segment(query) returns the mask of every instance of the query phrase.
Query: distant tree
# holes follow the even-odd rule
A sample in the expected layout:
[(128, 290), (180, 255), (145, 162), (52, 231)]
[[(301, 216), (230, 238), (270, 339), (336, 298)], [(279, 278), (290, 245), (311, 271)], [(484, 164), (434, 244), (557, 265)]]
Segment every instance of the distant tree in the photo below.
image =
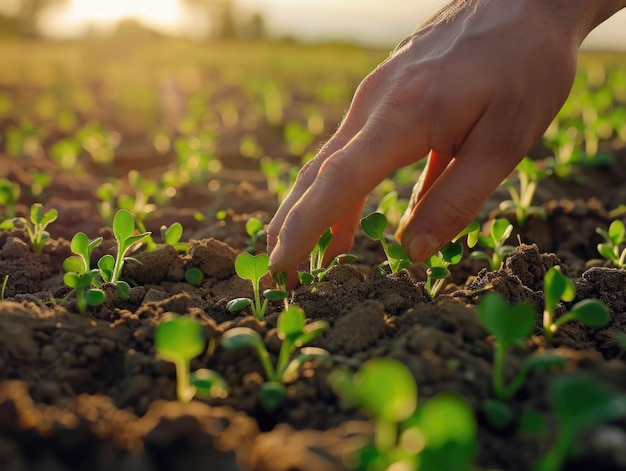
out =
[(246, 22), (242, 24), (240, 30), (241, 30), (240, 35), (243, 39), (254, 40), (262, 39), (266, 37), (266, 29), (264, 17), (258, 12), (251, 15)]
[(23, 37), (38, 37), (39, 35), (37, 28), (40, 17), (43, 11), (51, 7), (67, 4), (70, 0), (17, 0), (18, 4), (15, 16), (18, 21), (20, 33)]
[(183, 5), (201, 15), (205, 15), (208, 19), (209, 27), (208, 37), (211, 39), (232, 39), (237, 37), (237, 29), (235, 17), (235, 5), (233, 0), (180, 0)]

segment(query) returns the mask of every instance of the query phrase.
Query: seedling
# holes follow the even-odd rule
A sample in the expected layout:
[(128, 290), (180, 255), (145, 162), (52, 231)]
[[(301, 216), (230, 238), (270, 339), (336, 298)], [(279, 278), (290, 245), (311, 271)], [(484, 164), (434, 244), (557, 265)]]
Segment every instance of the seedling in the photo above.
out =
[(516, 188), (513, 182), (509, 179), (502, 184), (509, 192), (511, 199), (501, 202), (499, 207), (503, 211), (514, 210), (518, 225), (522, 226), (530, 215), (535, 214), (544, 220), (546, 216), (544, 207), (532, 206), (532, 201), (538, 185), (540, 181), (548, 176), (550, 172), (541, 169), (537, 163), (525, 156), (516, 167), (519, 187), (520, 188)]
[(12, 227), (20, 229), (26, 228), (33, 250), (37, 253), (41, 253), (45, 244), (50, 238), (50, 234), (46, 231), (46, 227), (57, 219), (59, 212), (55, 209), (51, 209), (44, 213), (43, 206), (39, 203), (35, 203), (30, 208), (29, 220), (23, 217), (16, 217), (3, 223), (2, 228), (6, 229)]
[(381, 263), (381, 269), (385, 266), (389, 266), (392, 273), (396, 273), (403, 269), (408, 267), (411, 263), (405, 250), (398, 244), (388, 244), (385, 233), (387, 226), (387, 218), (381, 213), (375, 212), (361, 219), (360, 225), (365, 234), (373, 240), (380, 242), (388, 261)]
[(476, 243), (480, 227), (478, 221), (473, 221), (450, 242), (444, 246), (441, 250), (431, 256), (425, 263), (428, 268), (425, 289), (433, 300), (436, 297), (443, 286), (446, 278), (450, 276), (449, 266), (459, 263), (463, 255), (463, 245), (457, 241), (467, 234), (467, 244), (469, 248), (473, 247)]
[(597, 249), (600, 255), (607, 260), (611, 261), (614, 267), (619, 268), (626, 268), (626, 248), (621, 249), (623, 245), (626, 244), (626, 229), (622, 220), (616, 219), (609, 226), (608, 231), (598, 228), (595, 230), (604, 238), (605, 242), (598, 244)]
[(176, 391), (177, 399), (183, 403), (189, 402), (194, 396), (200, 393), (202, 397), (225, 397), (227, 393), (227, 386), (225, 381), (217, 372), (209, 370), (198, 370), (194, 376), (196, 383), (191, 382), (190, 369), (190, 363), (193, 358), (203, 353), (205, 349), (205, 341), (201, 325), (196, 319), (186, 316), (181, 316), (171, 312), (164, 315), (162, 322), (156, 326), (154, 337), (155, 348), (160, 356), (166, 360), (174, 363), (176, 370)]
[(255, 254), (257, 251), (257, 245), (262, 238), (266, 236), (266, 232), (264, 229), (264, 222), (257, 218), (253, 217), (246, 221), (245, 228), (246, 232), (248, 236), (246, 243), (245, 251), (251, 254)]
[(332, 241), (333, 235), (329, 228), (320, 237), (313, 249), (310, 256), (310, 272), (298, 272), (298, 278), (302, 284), (311, 284), (315, 282), (321, 282), (329, 270), (336, 265), (346, 263), (354, 263), (358, 258), (351, 254), (341, 254), (337, 256), (325, 267), (323, 262), (326, 252)]
[(514, 250), (513, 246), (504, 244), (510, 236), (514, 226), (505, 218), (499, 218), (492, 221), (488, 236), (478, 235), (478, 245), (491, 250), (491, 256), (483, 251), (474, 251), (470, 254), (470, 258), (487, 261), (491, 270), (499, 270), (502, 266), (506, 257)]
[(125, 209), (120, 209), (115, 215), (113, 221), (113, 232), (118, 244), (116, 258), (109, 254), (104, 255), (98, 262), (98, 267), (102, 281), (115, 284), (118, 297), (122, 300), (128, 300), (130, 293), (130, 286), (125, 281), (121, 281), (120, 278), (123, 266), (126, 261), (134, 261), (139, 263), (137, 260), (126, 256), (133, 246), (149, 236), (151, 232), (144, 232), (135, 236), (135, 222), (130, 212)]
[(493, 389), (496, 397), (503, 400), (512, 397), (522, 385), (530, 370), (551, 368), (564, 364), (567, 359), (552, 352), (528, 356), (519, 372), (508, 386), (504, 386), (504, 373), (506, 353), (509, 348), (524, 342), (533, 331), (535, 323), (535, 313), (533, 307), (528, 303), (519, 303), (511, 306), (496, 293), (491, 292), (484, 295), (478, 306), (478, 312), (480, 320), (485, 327), (495, 338), (493, 378)]
[(570, 302), (574, 300), (576, 296), (576, 292), (574, 283), (562, 273), (558, 267), (552, 267), (546, 273), (544, 277), (544, 289), (545, 305), (543, 319), (543, 329), (547, 342), (551, 341), (553, 335), (561, 325), (572, 320), (577, 320), (589, 327), (599, 328), (605, 326), (609, 320), (609, 314), (608, 309), (604, 303), (594, 299), (586, 299), (577, 303), (565, 314), (554, 321), (554, 317), (557, 305), (561, 301)]
[(369, 471), (379, 471), (391, 469), (404, 469), (434, 471), (454, 471), (470, 470), (475, 452), (477, 425), (473, 410), (465, 400), (453, 393), (442, 393), (427, 401), (421, 408), (417, 409), (417, 387), (410, 371), (401, 362), (388, 358), (375, 358), (364, 363), (354, 375), (343, 369), (334, 369), (329, 376), (329, 383), (340, 397), (356, 404), (375, 421), (374, 441), (360, 448), (355, 459), (356, 468)]
[(204, 280), (204, 275), (202, 271), (197, 267), (191, 267), (186, 269), (184, 274), (186, 282), (194, 286), (199, 287), (201, 286)]
[(572, 448), (575, 436), (586, 430), (604, 423), (626, 417), (626, 395), (614, 390), (583, 374), (571, 374), (557, 377), (550, 383), (550, 396), (560, 423), (556, 442), (534, 469), (538, 471), (556, 471), (560, 470)]
[(179, 252), (185, 252), (190, 248), (189, 243), (179, 242), (183, 234), (183, 229), (182, 224), (178, 222), (173, 222), (170, 226), (162, 225), (160, 229), (161, 236), (164, 244), (169, 245), (173, 247)]
[(0, 206), (4, 207), (4, 216), (10, 219), (15, 218), (15, 206), (20, 197), (21, 191), (20, 185), (7, 179), (0, 179)]
[(263, 319), (268, 305), (269, 301), (279, 301), (287, 298), (290, 294), (284, 290), (270, 289), (263, 292), (263, 301), (261, 301), (260, 286), (259, 286), (261, 278), (269, 272), (269, 256), (264, 253), (253, 255), (246, 252), (243, 252), (235, 258), (235, 271), (240, 278), (250, 280), (253, 287), (253, 299), (247, 298), (237, 298), (230, 301), (227, 305), (227, 309), (234, 313), (250, 307), (254, 316), (258, 319)]
[(102, 236), (90, 242), (87, 235), (82, 232), (78, 232), (73, 237), (70, 244), (71, 251), (76, 254), (65, 259), (63, 263), (63, 267), (66, 272), (64, 275), (64, 283), (75, 291), (79, 311), (83, 314), (86, 312), (88, 306), (98, 306), (105, 302), (105, 292), (97, 288), (97, 270), (91, 270), (91, 266), (90, 262), (92, 250), (102, 242)]
[(304, 312), (299, 306), (291, 305), (279, 315), (277, 322), (278, 336), (282, 341), (276, 365), (272, 365), (270, 356), (263, 340), (258, 332), (246, 327), (234, 327), (223, 334), (221, 342), (226, 349), (237, 349), (247, 347), (254, 349), (260, 361), (268, 381), (262, 385), (260, 401), (263, 408), (269, 412), (275, 411), (283, 402), (286, 395), (285, 382), (293, 374), (298, 371), (305, 362), (315, 359), (328, 359), (328, 352), (319, 348), (301, 348), (299, 355), (291, 359), (297, 348), (303, 346), (328, 329), (328, 322), (319, 320), (307, 324)]

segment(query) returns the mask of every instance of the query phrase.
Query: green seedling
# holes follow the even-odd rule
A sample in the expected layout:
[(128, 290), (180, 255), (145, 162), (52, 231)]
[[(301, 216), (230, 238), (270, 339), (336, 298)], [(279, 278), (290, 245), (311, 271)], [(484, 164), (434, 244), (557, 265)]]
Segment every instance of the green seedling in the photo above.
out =
[(311, 253), (310, 258), (310, 272), (298, 272), (298, 278), (302, 284), (311, 284), (315, 282), (321, 282), (329, 270), (336, 265), (346, 263), (353, 263), (357, 260), (356, 256), (349, 254), (341, 254), (337, 256), (324, 268), (324, 256), (332, 241), (333, 236), (331, 229), (327, 229), (318, 240)]
[(263, 301), (261, 301), (260, 284), (260, 279), (269, 272), (269, 256), (264, 253), (253, 255), (246, 252), (243, 252), (235, 258), (235, 271), (240, 278), (250, 280), (253, 287), (253, 299), (247, 298), (237, 298), (230, 301), (227, 305), (227, 309), (232, 312), (236, 312), (250, 307), (254, 316), (258, 319), (263, 319), (269, 303), (269, 301), (278, 301), (286, 299), (290, 294), (284, 290), (272, 289), (263, 291)]
[(470, 258), (487, 261), (491, 270), (499, 270), (502, 266), (506, 257), (514, 250), (513, 246), (504, 244), (510, 236), (513, 230), (513, 225), (505, 218), (499, 218), (492, 221), (490, 227), (488, 236), (478, 236), (478, 245), (484, 248), (491, 250), (491, 255), (483, 251), (474, 251), (470, 254)]
[(186, 282), (194, 286), (198, 287), (202, 286), (204, 279), (204, 275), (200, 268), (196, 267), (191, 267), (186, 269), (184, 275)]
[(246, 221), (245, 228), (248, 239), (246, 243), (245, 251), (251, 254), (255, 254), (257, 251), (257, 246), (260, 241), (266, 236), (266, 232), (264, 229), (264, 223), (259, 218), (252, 217)]
[(0, 179), (0, 206), (3, 206), (4, 210), (3, 216), (10, 219), (15, 218), (15, 206), (19, 199), (21, 192), (20, 185), (7, 179)]
[(572, 445), (575, 438), (579, 433), (607, 422), (626, 418), (626, 395), (614, 390), (583, 374), (578, 373), (556, 377), (550, 384), (550, 397), (557, 415), (560, 421), (556, 442), (537, 465), (533, 471), (560, 471), (568, 455), (572, 450)]
[(310, 347), (301, 349), (299, 355), (292, 359), (296, 349), (303, 346), (328, 329), (328, 322), (319, 320), (307, 324), (304, 312), (300, 307), (292, 305), (280, 314), (277, 321), (278, 336), (282, 341), (276, 365), (272, 365), (270, 355), (260, 334), (248, 327), (238, 327), (228, 330), (222, 337), (221, 344), (228, 349), (252, 348), (258, 356), (268, 381), (262, 385), (260, 401), (263, 408), (270, 412), (275, 411), (284, 401), (286, 394), (285, 383), (292, 375), (296, 373), (305, 362), (315, 359), (327, 359), (329, 355), (324, 349)]
[(450, 276), (449, 266), (459, 263), (463, 255), (463, 245), (457, 241), (467, 234), (467, 244), (471, 249), (476, 243), (480, 227), (478, 221), (473, 221), (450, 242), (439, 251), (424, 262), (427, 267), (427, 277), (425, 285), (425, 289), (433, 300), (436, 297), (443, 286), (446, 278)]
[(63, 278), (64, 282), (68, 287), (73, 288), (76, 296), (77, 306), (81, 314), (85, 314), (89, 306), (98, 306), (104, 303), (106, 296), (104, 291), (98, 288), (94, 288), (94, 283), (96, 283), (96, 273), (92, 271), (88, 271), (84, 273), (72, 272), (65, 273)]
[(577, 320), (589, 327), (600, 328), (605, 326), (609, 321), (609, 314), (608, 309), (604, 303), (594, 299), (586, 299), (577, 303), (565, 314), (554, 320), (555, 313), (557, 306), (560, 301), (570, 302), (574, 300), (576, 296), (576, 291), (574, 283), (562, 273), (558, 267), (552, 267), (546, 273), (544, 277), (544, 290), (545, 304), (543, 318), (543, 329), (547, 342), (551, 341), (553, 335), (561, 325), (572, 320)]
[(33, 250), (37, 253), (41, 253), (45, 244), (50, 238), (50, 234), (46, 231), (46, 227), (57, 219), (58, 215), (58, 211), (54, 208), (44, 213), (43, 205), (36, 203), (30, 207), (30, 212), (29, 219), (22, 217), (16, 217), (11, 220), (7, 220), (0, 227), (4, 229), (11, 228), (21, 229), (25, 228), (28, 234)]
[(417, 387), (410, 371), (401, 362), (388, 358), (375, 358), (364, 363), (354, 375), (344, 369), (334, 369), (329, 376), (329, 383), (340, 397), (357, 405), (375, 422), (373, 442), (366, 444), (358, 450), (354, 465), (358, 469), (368, 471), (379, 471), (393, 469), (405, 469), (429, 471), (459, 471), (471, 469), (476, 447), (477, 425), (473, 410), (463, 398), (453, 393), (442, 393), (430, 399), (418, 409), (417, 404)]
[(606, 242), (598, 244), (597, 249), (600, 255), (607, 260), (611, 261), (614, 267), (619, 268), (626, 268), (626, 248), (621, 247), (626, 244), (626, 230), (623, 220), (615, 219), (609, 226), (608, 231), (598, 228), (596, 230), (603, 238)]
[(190, 247), (189, 243), (179, 242), (183, 234), (183, 229), (182, 224), (178, 222), (173, 222), (170, 226), (162, 225), (160, 229), (161, 236), (164, 244), (169, 245), (173, 247), (179, 252), (186, 252)]
[(190, 375), (190, 361), (205, 351), (205, 341), (201, 325), (196, 319), (169, 312), (164, 317), (161, 323), (157, 325), (154, 336), (155, 348), (159, 355), (166, 360), (174, 363), (176, 370), (176, 391), (177, 399), (183, 403), (189, 402), (195, 395), (202, 397), (225, 397), (227, 393), (227, 386), (225, 381), (217, 372), (210, 370), (198, 370), (194, 376)]
[(97, 306), (103, 304), (105, 300), (105, 293), (101, 289), (97, 288), (98, 278), (97, 280), (98, 270), (91, 270), (91, 254), (94, 248), (102, 242), (103, 238), (100, 237), (90, 242), (87, 235), (82, 232), (78, 232), (73, 237), (70, 244), (70, 248), (75, 255), (66, 258), (63, 263), (63, 267), (66, 273), (64, 275), (64, 283), (69, 287), (74, 289), (76, 296), (79, 311), (84, 314), (89, 306)]
[(384, 252), (388, 260), (381, 265), (381, 269), (385, 266), (389, 266), (392, 273), (396, 273), (403, 269), (408, 267), (411, 263), (405, 250), (398, 244), (389, 244), (386, 239), (385, 231), (387, 227), (387, 218), (381, 213), (375, 212), (361, 219), (360, 225), (365, 234), (370, 238), (381, 243)]
[(486, 293), (478, 305), (479, 319), (488, 331), (495, 339), (493, 378), (493, 388), (495, 396), (502, 400), (508, 399), (516, 393), (531, 370), (552, 368), (563, 365), (567, 359), (552, 352), (528, 356), (520, 372), (516, 375), (508, 386), (504, 385), (505, 358), (508, 349), (516, 345), (522, 344), (534, 330), (535, 320), (535, 313), (533, 307), (528, 303), (519, 303), (511, 306), (496, 293)]
[(545, 220), (546, 214), (544, 208), (532, 205), (532, 201), (537, 188), (540, 181), (548, 176), (550, 172), (544, 170), (535, 162), (527, 157), (524, 157), (516, 167), (518, 182), (518, 188), (511, 179), (507, 179), (503, 184), (509, 193), (511, 199), (501, 202), (499, 208), (503, 211), (514, 210), (517, 222), (519, 226), (523, 226), (529, 216), (534, 214)]
[(98, 266), (102, 280), (116, 285), (117, 294), (120, 299), (127, 300), (130, 293), (130, 286), (125, 282), (120, 280), (123, 266), (126, 261), (134, 261), (138, 263), (135, 259), (127, 256), (127, 253), (137, 244), (150, 235), (150, 232), (145, 232), (135, 235), (135, 222), (130, 212), (125, 209), (120, 209), (115, 215), (113, 219), (113, 232), (118, 244), (116, 258), (108, 254), (103, 256), (98, 262)]

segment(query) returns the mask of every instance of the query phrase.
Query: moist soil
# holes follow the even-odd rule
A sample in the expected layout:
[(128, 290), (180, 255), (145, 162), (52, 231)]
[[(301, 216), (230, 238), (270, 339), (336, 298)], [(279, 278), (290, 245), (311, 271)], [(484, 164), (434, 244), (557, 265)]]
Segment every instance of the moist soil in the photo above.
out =
[[(9, 275), (0, 310), (0, 471), (50, 470), (143, 471), (200, 469), (273, 471), (288, 470), (329, 471), (346, 469), (344, 456), (356, 439), (370, 436), (374, 426), (357, 408), (337, 398), (326, 379), (332, 368), (342, 365), (355, 369), (370, 357), (391, 357), (404, 363), (416, 378), (421, 402), (444, 390), (458, 392), (475, 408), (478, 421), (477, 469), (529, 470), (554, 442), (558, 427), (547, 388), (556, 371), (533, 372), (509, 404), (516, 414), (536, 410), (550, 425), (542, 434), (526, 434), (515, 424), (500, 429), (490, 424), (482, 410), (483, 402), (492, 397), (493, 340), (478, 320), (475, 306), (485, 288), (498, 292), (509, 302), (529, 301), (537, 310), (537, 330), (524, 347), (515, 349), (507, 357), (507, 380), (518, 371), (525, 357), (547, 347), (540, 332), (543, 304), (542, 281), (547, 269), (558, 264), (577, 285), (577, 299), (598, 298), (610, 309), (610, 324), (603, 329), (590, 329), (572, 321), (557, 331), (551, 344), (569, 358), (567, 370), (584, 372), (590, 378), (626, 393), (626, 372), (623, 336), (626, 322), (626, 271), (612, 268), (597, 256), (597, 227), (606, 228), (611, 220), (607, 212), (626, 200), (626, 151), (617, 149), (612, 166), (583, 170), (576, 179), (565, 181), (552, 177), (541, 182), (535, 201), (548, 213), (544, 220), (533, 216), (510, 237), (516, 248), (499, 271), (490, 271), (484, 263), (467, 258), (452, 268), (450, 282), (434, 300), (424, 291), (424, 268), (417, 264), (398, 274), (381, 275), (374, 267), (385, 259), (378, 245), (359, 233), (352, 252), (360, 258), (356, 264), (334, 267), (322, 282), (293, 289), (289, 302), (301, 306), (309, 319), (325, 319), (331, 327), (311, 344), (329, 350), (332, 362), (310, 362), (288, 383), (286, 402), (273, 414), (266, 413), (259, 404), (259, 391), (265, 376), (252, 350), (228, 351), (218, 345), (223, 333), (236, 326), (248, 326), (261, 334), (274, 360), (280, 347), (275, 327), (281, 304), (272, 302), (262, 322), (245, 312), (233, 314), (225, 308), (229, 299), (252, 295), (250, 283), (235, 275), (234, 258), (246, 246), (245, 221), (253, 215), (268, 221), (277, 207), (276, 198), (268, 192), (259, 171), (226, 166), (216, 177), (216, 184), (181, 190), (170, 207), (158, 209), (146, 223), (158, 243), (160, 225), (181, 221), (191, 248), (183, 253), (159, 243), (154, 250), (139, 249), (131, 255), (141, 263), (126, 263), (122, 277), (133, 285), (130, 300), (121, 302), (110, 289), (105, 304), (80, 315), (73, 294), (63, 283), (63, 260), (72, 254), (68, 242), (78, 230), (105, 240), (94, 252), (92, 262), (116, 249), (112, 232), (99, 218), (93, 189), (104, 180), (98, 167), (79, 178), (60, 171), (46, 160), (2, 158), (2, 177), (29, 185), (24, 168), (37, 168), (55, 175), (44, 206), (59, 210), (59, 219), (48, 227), (52, 237), (40, 254), (34, 253), (24, 230), (0, 231), (0, 273)], [(175, 400), (175, 367), (155, 354), (154, 331), (167, 311), (190, 315), (201, 321), (209, 348), (192, 362), (192, 369), (211, 368), (224, 375), (230, 390), (227, 397), (181, 404)], [(626, 469), (626, 422), (616, 421), (595, 428), (578, 437), (576, 457), (570, 457), (564, 469)], [(138, 157), (115, 160), (115, 171), (120, 175), (145, 166), (158, 175), (159, 161)], [(496, 208), (506, 194), (500, 189), (479, 214), (482, 224), (495, 217), (514, 217)], [(200, 288), (185, 282), (184, 271), (197, 266), (205, 276)], [(197, 221), (193, 212), (214, 213), (218, 209), (227, 209), (225, 219)], [(24, 213), (31, 202), (25, 199), (17, 210)], [(265, 277), (263, 287), (273, 287), (272, 279)]]

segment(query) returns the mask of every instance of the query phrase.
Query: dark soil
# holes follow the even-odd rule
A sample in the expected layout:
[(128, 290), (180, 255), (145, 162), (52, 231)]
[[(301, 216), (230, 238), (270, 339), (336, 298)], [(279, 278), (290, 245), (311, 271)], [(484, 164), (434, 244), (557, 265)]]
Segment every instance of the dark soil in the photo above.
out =
[[(530, 470), (555, 440), (556, 423), (546, 388), (557, 371), (534, 372), (510, 402), (514, 412), (537, 411), (553, 426), (542, 435), (526, 435), (515, 424), (501, 431), (488, 423), (481, 406), (491, 396), (493, 341), (478, 320), (475, 305), (487, 285), (511, 302), (528, 301), (537, 308), (537, 331), (525, 346), (509, 354), (507, 368), (511, 378), (525, 357), (546, 347), (540, 332), (543, 304), (542, 279), (547, 269), (558, 264), (577, 284), (578, 298), (598, 298), (609, 306), (611, 321), (606, 328), (593, 330), (572, 322), (557, 332), (552, 344), (571, 359), (567, 371), (581, 370), (591, 377), (626, 393), (625, 351), (622, 335), (626, 332), (626, 271), (611, 268), (597, 256), (598, 227), (608, 227), (608, 211), (626, 200), (626, 151), (617, 149), (612, 167), (582, 171), (580, 182), (563, 182), (553, 177), (541, 183), (536, 202), (548, 212), (545, 221), (532, 216), (510, 239), (518, 246), (500, 271), (490, 272), (483, 263), (467, 259), (453, 268), (450, 285), (433, 301), (424, 290), (423, 267), (416, 265), (401, 274), (382, 276), (372, 268), (385, 257), (376, 244), (359, 234), (352, 252), (360, 257), (358, 264), (335, 267), (319, 285), (297, 287), (289, 301), (302, 307), (308, 318), (328, 320), (331, 329), (312, 343), (331, 352), (332, 364), (310, 362), (288, 386), (286, 403), (274, 414), (264, 412), (257, 399), (265, 376), (252, 350), (227, 351), (218, 346), (222, 333), (236, 326), (249, 326), (261, 334), (274, 358), (280, 348), (275, 326), (281, 304), (273, 303), (264, 321), (226, 310), (228, 300), (251, 295), (251, 285), (234, 274), (234, 258), (246, 246), (245, 221), (252, 215), (268, 221), (277, 206), (276, 198), (266, 190), (264, 180), (246, 159), (232, 160), (216, 177), (219, 193), (204, 186), (183, 190), (169, 207), (159, 209), (146, 223), (157, 239), (160, 225), (181, 221), (191, 248), (185, 253), (160, 244), (153, 252), (141, 249), (132, 255), (142, 264), (126, 264), (122, 278), (133, 283), (131, 299), (119, 302), (111, 290), (106, 304), (80, 315), (72, 293), (63, 283), (62, 261), (71, 254), (68, 241), (78, 231), (106, 239), (93, 255), (93, 261), (114, 249), (112, 233), (97, 216), (94, 189), (104, 180), (98, 166), (81, 178), (63, 173), (45, 159), (14, 159), (0, 155), (0, 176), (29, 186), (27, 168), (37, 168), (54, 174), (54, 183), (46, 189), (46, 207), (59, 209), (59, 219), (49, 227), (52, 238), (41, 254), (34, 253), (24, 231), (0, 231), (0, 275), (10, 275), (0, 308), (0, 471), (82, 470), (154, 471), (198, 469), (260, 471), (300, 470), (319, 471), (345, 469), (343, 456), (355, 439), (372, 434), (372, 423), (353, 406), (337, 398), (326, 381), (329, 371), (340, 364), (356, 367), (370, 358), (384, 356), (402, 361), (414, 375), (423, 401), (442, 391), (457, 391), (476, 409), (479, 425), (477, 464), (480, 469)], [(230, 389), (229, 397), (179, 404), (175, 399), (175, 367), (157, 356), (153, 344), (155, 327), (167, 311), (189, 315), (200, 319), (209, 345), (218, 345), (192, 362), (192, 369), (209, 367), (224, 375)], [(580, 438), (578, 455), (569, 460), (565, 469), (626, 469), (626, 422), (617, 421), (593, 429)], [(117, 176), (142, 167), (157, 175), (169, 162), (158, 162), (135, 150), (114, 162)], [(481, 221), (503, 216), (496, 206), (506, 195), (499, 190), (480, 215)], [(200, 288), (185, 283), (184, 270), (198, 266), (206, 279)], [(225, 220), (196, 221), (194, 211), (211, 214), (220, 209), (228, 210)], [(32, 202), (25, 198), (18, 209), (23, 213)], [(264, 287), (273, 287), (269, 276)]]

